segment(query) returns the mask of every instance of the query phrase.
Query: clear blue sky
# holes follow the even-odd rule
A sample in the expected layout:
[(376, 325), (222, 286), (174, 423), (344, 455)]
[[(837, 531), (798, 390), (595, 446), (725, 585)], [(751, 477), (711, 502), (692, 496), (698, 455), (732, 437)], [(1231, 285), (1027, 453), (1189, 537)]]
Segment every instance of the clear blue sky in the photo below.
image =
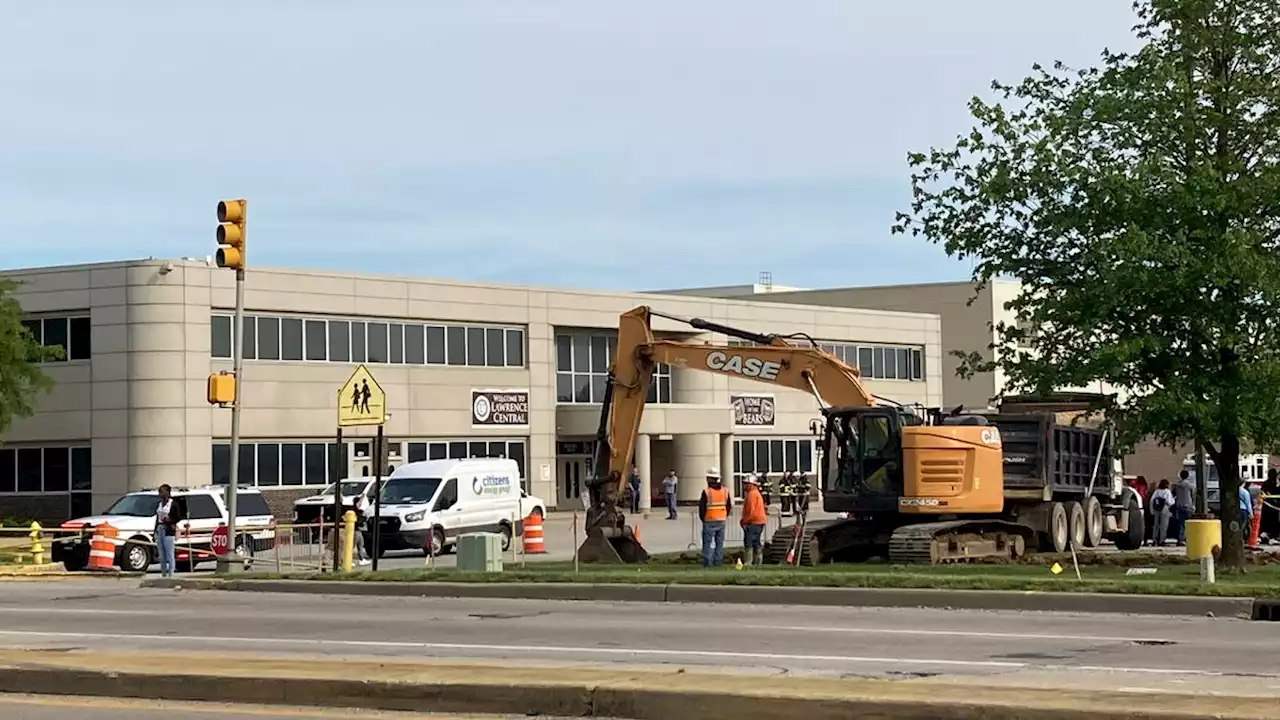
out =
[(760, 270), (771, 270), (776, 283), (810, 287), (958, 279), (969, 271), (922, 241), (890, 237), (889, 224), (908, 199), (905, 152), (947, 142), (970, 126), (964, 103), (994, 78), (1019, 79), (1033, 61), (1092, 63), (1101, 48), (1132, 46), (1128, 0), (805, 0), (702, 0), (484, 2), (282, 0), (214, 3), (42, 0), (9, 5), (0, 35), (0, 266), (12, 267), (145, 257), (204, 256), (213, 252), (214, 203), (226, 195), (250, 198), (250, 259), (257, 263), (523, 283), (624, 289), (753, 282)]

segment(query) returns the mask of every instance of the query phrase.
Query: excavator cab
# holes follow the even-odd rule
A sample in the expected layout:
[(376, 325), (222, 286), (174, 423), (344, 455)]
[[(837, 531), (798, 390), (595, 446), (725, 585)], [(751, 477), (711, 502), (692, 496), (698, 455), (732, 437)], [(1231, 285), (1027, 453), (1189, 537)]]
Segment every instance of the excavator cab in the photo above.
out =
[(820, 466), (825, 511), (858, 514), (896, 512), (905, 488), (903, 445), (903, 428), (924, 424), (922, 417), (904, 408), (889, 406), (824, 408), (822, 451)]

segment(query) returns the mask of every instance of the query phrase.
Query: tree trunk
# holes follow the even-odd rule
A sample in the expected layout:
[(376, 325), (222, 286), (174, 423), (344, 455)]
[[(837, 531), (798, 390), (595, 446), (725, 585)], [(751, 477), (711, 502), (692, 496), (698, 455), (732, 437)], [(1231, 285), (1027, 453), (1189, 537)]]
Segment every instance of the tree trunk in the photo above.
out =
[(1223, 538), (1221, 564), (1225, 569), (1237, 572), (1244, 572), (1244, 534), (1249, 524), (1241, 512), (1239, 500), (1239, 490), (1241, 486), (1239, 471), (1240, 436), (1233, 434), (1224, 434), (1221, 439), (1218, 455), (1213, 458), (1219, 474), (1220, 514)]

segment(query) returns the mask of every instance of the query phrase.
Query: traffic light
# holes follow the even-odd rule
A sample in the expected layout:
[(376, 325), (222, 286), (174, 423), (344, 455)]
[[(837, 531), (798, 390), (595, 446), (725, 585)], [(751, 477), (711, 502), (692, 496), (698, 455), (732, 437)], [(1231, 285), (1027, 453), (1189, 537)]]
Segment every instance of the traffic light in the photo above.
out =
[(236, 375), (224, 372), (208, 375), (207, 398), (209, 404), (226, 406), (235, 403), (237, 391)]
[(246, 200), (241, 199), (219, 201), (217, 211), (219, 224), (217, 230), (217, 242), (219, 246), (216, 257), (216, 264), (220, 267), (239, 270), (245, 269), (245, 234)]

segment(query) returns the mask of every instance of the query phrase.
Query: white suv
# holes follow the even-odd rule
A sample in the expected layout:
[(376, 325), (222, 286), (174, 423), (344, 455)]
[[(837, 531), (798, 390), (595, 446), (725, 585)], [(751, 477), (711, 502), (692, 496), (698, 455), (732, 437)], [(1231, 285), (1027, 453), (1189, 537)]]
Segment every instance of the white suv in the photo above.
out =
[[(73, 572), (87, 567), (92, 528), (107, 523), (117, 530), (116, 565), (126, 572), (145, 572), (156, 559), (154, 534), (158, 496), (156, 489), (125, 494), (100, 515), (67, 521), (60, 526), (65, 530), (84, 530), (80, 536), (67, 536), (52, 543), (52, 559)], [(200, 563), (212, 561), (211, 542), (213, 530), (227, 522), (228, 516), (224, 500), (225, 486), (213, 485), (197, 488), (174, 488), (171, 495), (184, 506), (186, 520), (180, 523), (175, 541), (175, 555), (179, 571), (190, 571)], [(261, 493), (253, 488), (241, 488), (237, 490), (236, 551), (248, 555), (271, 548), (274, 543), (276, 521)]]

